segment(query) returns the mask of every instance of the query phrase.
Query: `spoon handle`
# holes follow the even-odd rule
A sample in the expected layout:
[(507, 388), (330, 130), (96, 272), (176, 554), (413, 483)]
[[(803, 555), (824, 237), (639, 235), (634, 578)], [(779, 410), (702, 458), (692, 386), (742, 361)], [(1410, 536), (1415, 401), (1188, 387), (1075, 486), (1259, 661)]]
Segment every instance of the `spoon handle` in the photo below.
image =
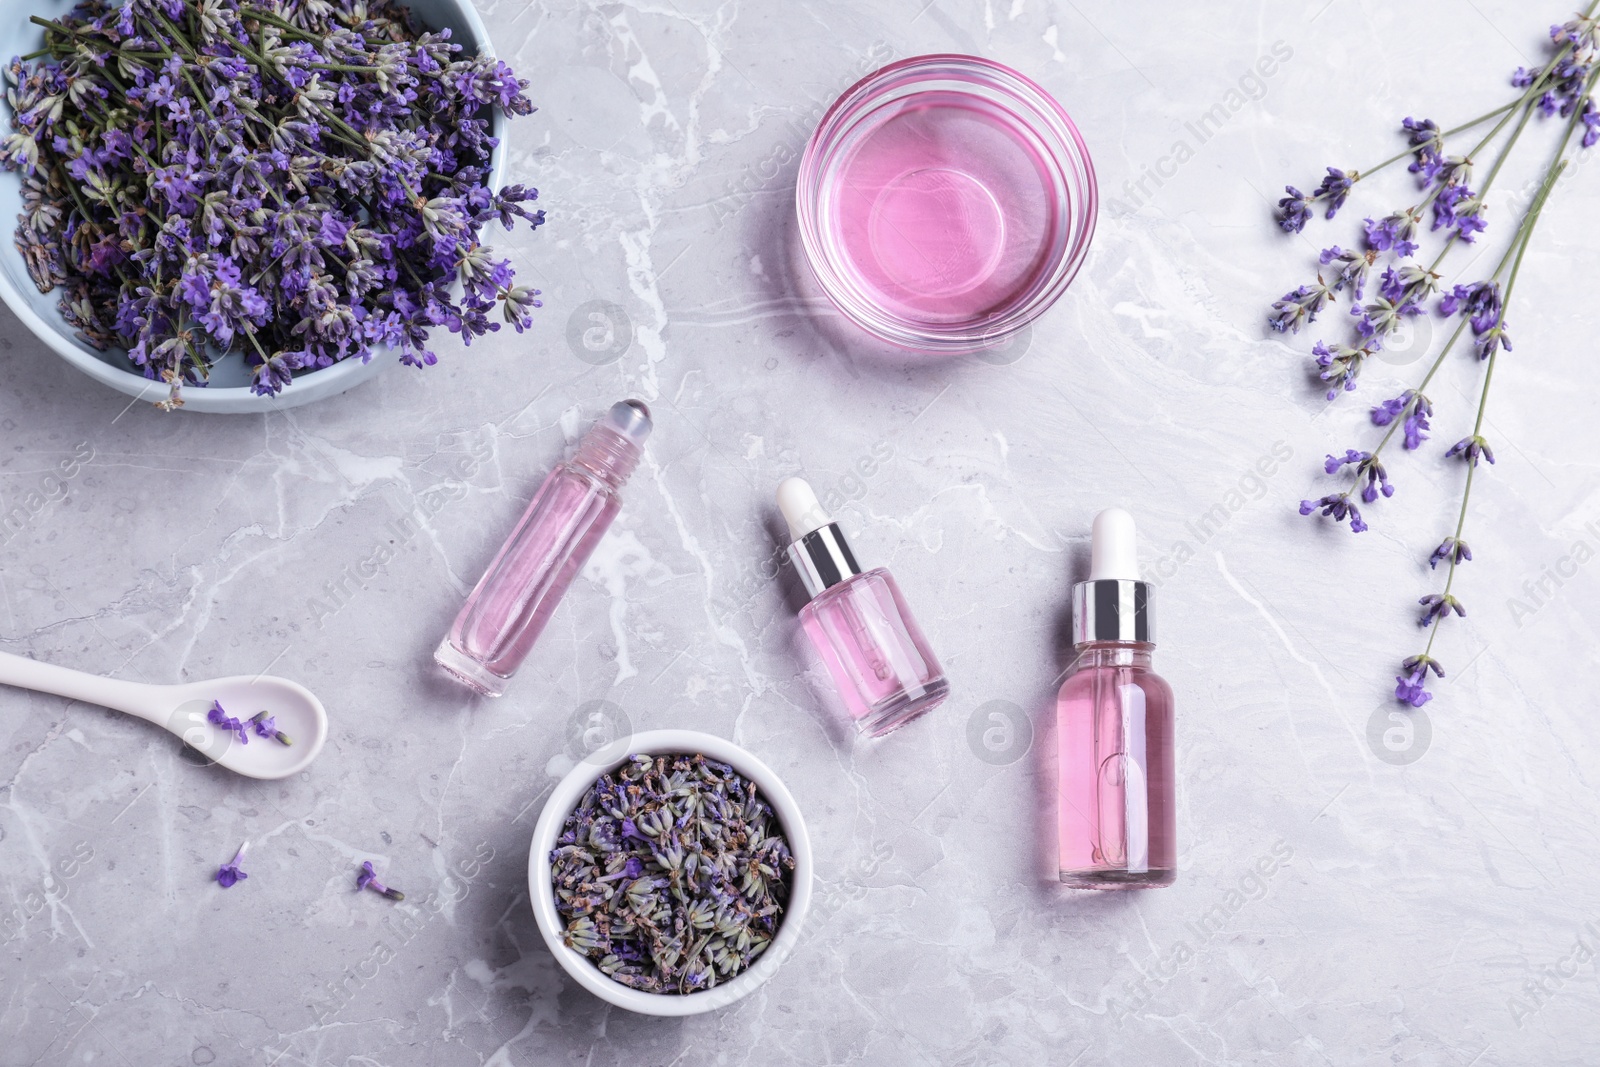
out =
[(165, 687), (105, 678), (0, 651), (0, 683), (83, 701), (116, 710), (158, 723), (169, 700), (163, 701), (160, 696)]

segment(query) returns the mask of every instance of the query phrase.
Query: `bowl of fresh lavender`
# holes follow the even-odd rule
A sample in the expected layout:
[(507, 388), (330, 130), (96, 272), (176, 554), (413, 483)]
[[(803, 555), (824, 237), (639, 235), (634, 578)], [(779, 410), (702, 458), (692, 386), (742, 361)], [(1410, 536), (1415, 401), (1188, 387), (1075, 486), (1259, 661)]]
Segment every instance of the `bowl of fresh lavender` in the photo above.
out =
[(805, 826), (792, 795), (766, 764), (730, 741), (693, 731), (659, 730), (630, 736), (587, 758), (564, 777), (545, 804), (533, 836), (529, 865), (530, 893), (538, 926), (556, 960), (582, 987), (617, 1006), (652, 1016), (685, 1016), (723, 1008), (760, 987), (794, 949), (810, 902), (813, 860)]
[(16, 220), (14, 242), (0, 250), (0, 298), (50, 348), (100, 382), (163, 407), (214, 412), (256, 412), (313, 401), (343, 391), (396, 361), (421, 368), (437, 361), (430, 335), (453, 331), (466, 343), (505, 324), (524, 330), (538, 298), (486, 244), (488, 227), (542, 223), (531, 188), (502, 185), (506, 118), (532, 111), (523, 82), (491, 53), (485, 26), (467, 0), (0, 0), (0, 57), (8, 61), (6, 107), (0, 109), (0, 217)]

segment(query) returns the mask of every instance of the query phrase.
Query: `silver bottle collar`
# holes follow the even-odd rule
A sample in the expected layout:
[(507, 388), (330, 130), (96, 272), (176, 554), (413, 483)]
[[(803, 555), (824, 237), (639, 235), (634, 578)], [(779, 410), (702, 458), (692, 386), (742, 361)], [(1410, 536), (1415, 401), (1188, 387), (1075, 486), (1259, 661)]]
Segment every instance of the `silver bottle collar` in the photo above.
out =
[(1121, 642), (1154, 643), (1152, 588), (1147, 582), (1124, 579), (1101, 579), (1077, 583), (1072, 589), (1073, 639), (1075, 646), (1090, 642)]
[(809, 597), (813, 598), (825, 590), (862, 572), (838, 524), (830, 523), (807, 534), (788, 546), (787, 553), (800, 575)]

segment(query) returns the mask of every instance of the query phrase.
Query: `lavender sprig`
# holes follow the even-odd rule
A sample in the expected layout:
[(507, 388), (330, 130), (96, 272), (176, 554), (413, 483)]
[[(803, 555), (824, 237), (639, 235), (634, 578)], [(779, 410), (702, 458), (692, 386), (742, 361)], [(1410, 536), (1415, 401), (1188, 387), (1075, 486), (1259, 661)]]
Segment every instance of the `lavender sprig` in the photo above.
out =
[(385, 345), (415, 367), (435, 363), (429, 332), (440, 325), (470, 341), (499, 328), (491, 310), (520, 331), (530, 325), (538, 291), (514, 284), (512, 267), (480, 242), (487, 222), (541, 224), (536, 190), (519, 185), (489, 190), (490, 112), (527, 115), (526, 83), (491, 56), (466, 57), (447, 31), (423, 33), (399, 0), (320, 0), (281, 6), (238, 0), (86, 0), (60, 20), (31, 19), (44, 28), (44, 48), (7, 66), (12, 131), (0, 145), (0, 165), (22, 172), (25, 197), (15, 241), (40, 292), (61, 289), (60, 309), (81, 340), (97, 348), (121, 347), (146, 376), (170, 385), (163, 407), (179, 406), (183, 385), (202, 385), (221, 351), (241, 351), (257, 393), (276, 394), (298, 374), (348, 359), (368, 360)]
[[(1467, 243), (1484, 230), (1482, 203), (1531, 117), (1558, 114), (1569, 120), (1539, 189), (1494, 270), (1483, 280), (1453, 285), (1438, 302), (1441, 315), (1459, 317), (1454, 330), (1417, 386), (1371, 408), (1371, 422), (1387, 429), (1371, 452), (1353, 449), (1327, 459), (1325, 473), (1350, 473), (1350, 488), (1301, 502), (1300, 512), (1349, 521), (1354, 533), (1369, 528), (1353, 500), (1358, 491), (1366, 504), (1393, 492), (1379, 457), (1398, 432), (1408, 452), (1427, 440), (1434, 409), (1424, 392), (1450, 351), (1470, 328), (1476, 355), (1486, 366), (1474, 430), (1445, 453), (1468, 464), (1456, 529), (1429, 556), (1430, 569), (1446, 564), (1445, 588), (1422, 597), (1420, 624), (1430, 630), (1425, 652), (1403, 660), (1395, 697), (1418, 708), (1432, 697), (1425, 687), (1429, 673), (1443, 678), (1444, 668), (1431, 653), (1442, 620), (1465, 615), (1465, 607), (1453, 591), (1457, 567), (1474, 556), (1462, 537), (1474, 475), (1481, 459), (1494, 463), (1494, 452), (1482, 432), (1487, 397), (1499, 352), (1511, 350), (1506, 314), (1524, 254), (1549, 193), (1565, 167), (1567, 146), (1581, 125), (1585, 143), (1600, 142), (1600, 111), (1592, 96), (1600, 71), (1600, 22), (1593, 15), (1600, 2), (1592, 2), (1584, 12), (1550, 31), (1557, 52), (1549, 64), (1531, 71), (1519, 69), (1512, 82), (1523, 94), (1511, 103), (1444, 134), (1431, 121), (1409, 118), (1403, 123), (1410, 149), (1365, 173), (1370, 174), (1408, 155), (1425, 197), (1417, 205), (1367, 223), (1367, 252), (1352, 254), (1334, 246), (1320, 256), (1321, 265), (1340, 267), (1333, 284), (1310, 290), (1319, 300), (1312, 308), (1296, 298), (1307, 286), (1274, 304), (1271, 326), (1281, 331), (1306, 325), (1344, 290), (1351, 293), (1356, 336), (1354, 344), (1319, 342), (1313, 347), (1320, 378), (1329, 385), (1328, 400), (1354, 388), (1364, 362), (1440, 288), (1439, 266), (1457, 242)], [(1434, 231), (1444, 231), (1445, 245), (1429, 268), (1407, 260), (1416, 250), (1418, 225), (1431, 208)], [(1445, 138), (1497, 118), (1491, 131), (1464, 158), (1446, 155)], [(1471, 188), (1472, 162), (1514, 119), (1516, 123), (1477, 190)], [(1382, 271), (1378, 296), (1362, 306), (1361, 290), (1381, 253), (1395, 260)], [(1297, 233), (1309, 210), (1298, 215)]]

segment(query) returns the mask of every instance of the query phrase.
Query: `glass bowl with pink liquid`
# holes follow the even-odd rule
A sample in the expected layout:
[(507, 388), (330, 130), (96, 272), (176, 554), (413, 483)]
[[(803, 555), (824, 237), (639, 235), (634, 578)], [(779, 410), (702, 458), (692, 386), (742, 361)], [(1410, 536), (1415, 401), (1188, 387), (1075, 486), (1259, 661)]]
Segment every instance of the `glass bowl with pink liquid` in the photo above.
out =
[(910, 58), (882, 68), (849, 88), (825, 114), (802, 158), (797, 183), (798, 224), (806, 257), (822, 289), (845, 316), (870, 333), (901, 348), (953, 355), (1001, 345), (1050, 307), (1069, 286), (1088, 252), (1098, 211), (1097, 183), (1089, 153), (1075, 125), (1054, 98), (1025, 76), (1000, 64), (970, 55), (940, 54)]

